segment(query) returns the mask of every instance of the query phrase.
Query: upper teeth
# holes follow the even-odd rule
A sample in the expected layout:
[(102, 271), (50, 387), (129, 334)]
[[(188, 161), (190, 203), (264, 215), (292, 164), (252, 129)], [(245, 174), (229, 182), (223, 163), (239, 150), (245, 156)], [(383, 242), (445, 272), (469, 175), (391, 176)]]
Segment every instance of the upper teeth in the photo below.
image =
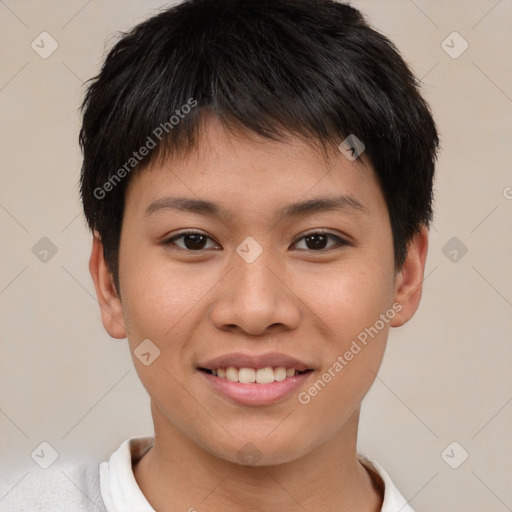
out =
[(263, 384), (267, 383), (271, 383), (275, 381), (281, 381), (288, 377), (296, 376), (296, 371), (294, 368), (276, 367), (268, 367), (257, 369), (243, 367), (238, 369), (231, 366), (232, 367), (213, 369), (212, 373), (220, 378), (225, 378), (233, 382), (250, 383), (254, 383), (254, 382)]

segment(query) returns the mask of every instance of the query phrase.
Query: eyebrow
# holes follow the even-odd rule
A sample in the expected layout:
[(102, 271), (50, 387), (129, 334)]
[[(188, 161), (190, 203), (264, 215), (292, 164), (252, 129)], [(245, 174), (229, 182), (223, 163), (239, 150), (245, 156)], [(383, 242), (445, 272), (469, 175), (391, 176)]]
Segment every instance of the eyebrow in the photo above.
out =
[[(281, 220), (285, 218), (304, 216), (309, 214), (330, 211), (345, 211), (348, 213), (366, 213), (367, 209), (362, 203), (355, 198), (347, 195), (339, 195), (337, 196), (324, 196), (294, 203), (285, 206), (276, 211), (275, 215), (277, 220)], [(181, 197), (175, 197), (170, 196), (154, 200), (145, 210), (144, 217), (148, 217), (158, 212), (170, 210), (193, 213), (213, 217), (233, 219), (234, 215), (216, 203), (204, 200)]]

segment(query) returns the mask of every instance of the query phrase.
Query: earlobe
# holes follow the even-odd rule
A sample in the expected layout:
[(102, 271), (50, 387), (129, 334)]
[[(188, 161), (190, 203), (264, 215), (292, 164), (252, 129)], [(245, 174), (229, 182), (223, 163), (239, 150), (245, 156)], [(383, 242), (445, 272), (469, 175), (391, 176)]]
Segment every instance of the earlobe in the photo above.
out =
[(121, 302), (114, 285), (112, 275), (104, 259), (103, 246), (99, 235), (95, 233), (93, 239), (91, 254), (89, 262), (89, 268), (94, 284), (98, 301), (100, 306), (102, 322), (105, 329), (110, 336), (117, 339), (122, 339), (127, 337), (122, 310)]
[(428, 248), (428, 229), (424, 226), (413, 238), (409, 243), (407, 257), (401, 269), (397, 274), (395, 282), (395, 293), (394, 302), (400, 305), (401, 309), (390, 323), (392, 327), (398, 327), (404, 324), (412, 318), (418, 308), (422, 294), (422, 287), (424, 276), (425, 265)]

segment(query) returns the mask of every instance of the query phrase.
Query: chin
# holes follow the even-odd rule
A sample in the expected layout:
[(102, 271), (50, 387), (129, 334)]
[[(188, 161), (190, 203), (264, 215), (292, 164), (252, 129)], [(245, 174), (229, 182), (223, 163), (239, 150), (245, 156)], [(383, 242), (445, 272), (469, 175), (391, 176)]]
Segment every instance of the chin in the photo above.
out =
[(207, 449), (217, 457), (227, 461), (245, 466), (258, 467), (278, 465), (292, 462), (298, 459), (307, 453), (304, 442), (296, 436), (292, 436), (288, 438), (276, 439), (271, 443), (266, 434), (261, 436), (255, 435), (246, 435), (241, 439), (237, 437), (227, 440), (226, 445), (222, 446), (216, 444), (215, 448), (210, 447)]

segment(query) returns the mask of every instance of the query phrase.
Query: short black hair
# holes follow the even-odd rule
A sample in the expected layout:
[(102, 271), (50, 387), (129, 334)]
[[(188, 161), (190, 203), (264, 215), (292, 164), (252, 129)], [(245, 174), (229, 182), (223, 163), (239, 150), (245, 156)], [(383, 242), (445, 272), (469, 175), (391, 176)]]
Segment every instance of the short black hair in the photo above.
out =
[(360, 12), (351, 6), (331, 0), (186, 0), (152, 16), (123, 34), (108, 54), (98, 75), (90, 80), (81, 108), (83, 119), (79, 139), (83, 154), (80, 189), (84, 213), (90, 229), (97, 232), (102, 240), (105, 258), (119, 293), (118, 258), (126, 187), (133, 170), (139, 172), (159, 158), (196, 149), (202, 114), (213, 114), (229, 129), (241, 128), (275, 141), (292, 134), (325, 147), (337, 147), (348, 135), (354, 135), (365, 144), (364, 156), (371, 163), (387, 204), (393, 236), (396, 270), (404, 264), (409, 241), (423, 225), (428, 227), (432, 219), (433, 181), (439, 139), (429, 106), (420, 94), (419, 83), (391, 41), (370, 27)]

